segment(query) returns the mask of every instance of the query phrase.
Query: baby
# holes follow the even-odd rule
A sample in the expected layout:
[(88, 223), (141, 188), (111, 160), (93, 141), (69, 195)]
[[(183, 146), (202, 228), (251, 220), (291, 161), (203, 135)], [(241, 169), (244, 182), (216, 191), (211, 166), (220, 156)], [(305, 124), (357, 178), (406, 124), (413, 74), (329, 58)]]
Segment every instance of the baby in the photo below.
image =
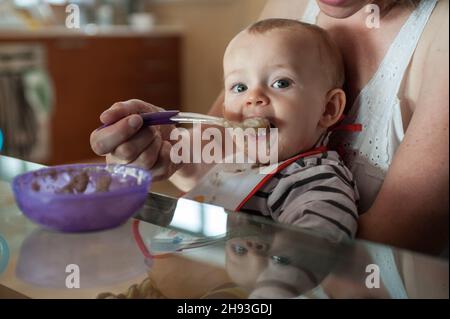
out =
[(271, 19), (258, 22), (237, 35), (231, 42), (225, 52), (224, 61), (225, 94), (224, 118), (234, 121), (243, 121), (250, 118), (266, 118), (278, 132), (278, 149), (279, 165), (271, 174), (264, 176), (254, 169), (239, 170), (233, 173), (224, 168), (226, 164), (217, 164), (186, 197), (215, 203), (230, 209), (260, 215), (270, 216), (276, 220), (321, 233), (334, 241), (355, 237), (358, 217), (357, 209), (358, 193), (351, 173), (343, 164), (338, 154), (326, 148), (331, 127), (338, 123), (342, 116), (346, 101), (345, 93), (342, 89), (344, 78), (343, 62), (338, 49), (326, 33), (318, 27), (293, 20)]

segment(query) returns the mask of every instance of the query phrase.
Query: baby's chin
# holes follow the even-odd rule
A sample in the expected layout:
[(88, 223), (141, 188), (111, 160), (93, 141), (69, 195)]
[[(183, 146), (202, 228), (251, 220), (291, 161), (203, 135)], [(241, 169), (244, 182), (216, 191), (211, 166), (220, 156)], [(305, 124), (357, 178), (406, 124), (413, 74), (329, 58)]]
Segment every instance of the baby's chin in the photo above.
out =
[(283, 144), (279, 146), (279, 156), (280, 162), (283, 161), (287, 160), (294, 157), (295, 156), (305, 152), (307, 152), (301, 149), (303, 148), (288, 146)]

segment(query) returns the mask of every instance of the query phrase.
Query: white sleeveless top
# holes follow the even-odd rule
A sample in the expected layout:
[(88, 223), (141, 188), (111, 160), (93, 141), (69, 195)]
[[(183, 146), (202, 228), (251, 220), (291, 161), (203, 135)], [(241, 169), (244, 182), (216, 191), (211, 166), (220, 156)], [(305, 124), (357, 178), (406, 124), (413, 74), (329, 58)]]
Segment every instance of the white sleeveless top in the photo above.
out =
[[(346, 123), (359, 123), (363, 125), (363, 131), (356, 133), (345, 133), (341, 136), (347, 155), (345, 159), (353, 174), (358, 186), (361, 198), (359, 208), (361, 212), (365, 212), (372, 204), (376, 197), (397, 149), (404, 137), (404, 130), (398, 93), (407, 68), (410, 62), (425, 27), (436, 5), (438, 0), (422, 0), (401, 29), (373, 77), (363, 89), (352, 106), (346, 119)], [(383, 285), (392, 298), (402, 299), (408, 297), (403, 281), (398, 271), (392, 250), (387, 247), (375, 245), (367, 247), (367, 252), (375, 263), (380, 267)], [(320, 9), (315, 0), (310, 0), (302, 20), (315, 25)], [(319, 286), (316, 291), (324, 291)], [(323, 293), (318, 297), (324, 297)]]
[[(405, 74), (423, 31), (437, 3), (437, 0), (422, 0), (401, 29), (373, 77), (362, 90), (351, 108), (345, 122), (362, 124), (364, 131), (356, 133), (336, 133), (337, 137), (343, 144), (346, 154), (344, 160), (351, 170), (357, 183), (361, 197), (359, 207), (360, 212), (365, 212), (370, 208), (378, 193), (397, 149), (404, 138), (404, 130), (398, 93)], [(310, 0), (302, 21), (315, 24), (320, 10), (315, 0)]]

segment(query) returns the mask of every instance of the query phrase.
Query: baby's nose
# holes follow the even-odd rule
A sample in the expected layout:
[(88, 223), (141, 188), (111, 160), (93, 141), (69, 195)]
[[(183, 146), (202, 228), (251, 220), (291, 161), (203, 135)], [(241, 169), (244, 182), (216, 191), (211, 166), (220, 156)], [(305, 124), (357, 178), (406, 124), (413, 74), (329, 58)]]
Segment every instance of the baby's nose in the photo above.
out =
[(260, 91), (255, 91), (250, 93), (246, 102), (246, 106), (264, 106), (269, 104), (270, 102), (269, 98), (262, 92)]
[(257, 254), (263, 254), (268, 251), (270, 247), (269, 246), (268, 244), (260, 242), (247, 240), (245, 243), (248, 250), (252, 251)]

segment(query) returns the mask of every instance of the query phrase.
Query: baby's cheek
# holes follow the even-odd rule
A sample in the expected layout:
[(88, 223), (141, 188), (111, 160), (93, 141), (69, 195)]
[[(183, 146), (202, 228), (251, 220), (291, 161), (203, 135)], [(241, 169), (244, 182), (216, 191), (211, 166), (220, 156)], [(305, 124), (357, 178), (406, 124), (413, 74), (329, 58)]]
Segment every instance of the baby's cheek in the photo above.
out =
[(235, 98), (229, 98), (225, 100), (223, 108), (223, 115), (226, 119), (236, 121), (240, 121), (242, 118), (242, 109), (240, 104), (239, 103), (239, 99)]
[(242, 120), (242, 115), (240, 109), (235, 107), (236, 108), (224, 107), (223, 116), (226, 119), (230, 121), (234, 121), (239, 122)]

